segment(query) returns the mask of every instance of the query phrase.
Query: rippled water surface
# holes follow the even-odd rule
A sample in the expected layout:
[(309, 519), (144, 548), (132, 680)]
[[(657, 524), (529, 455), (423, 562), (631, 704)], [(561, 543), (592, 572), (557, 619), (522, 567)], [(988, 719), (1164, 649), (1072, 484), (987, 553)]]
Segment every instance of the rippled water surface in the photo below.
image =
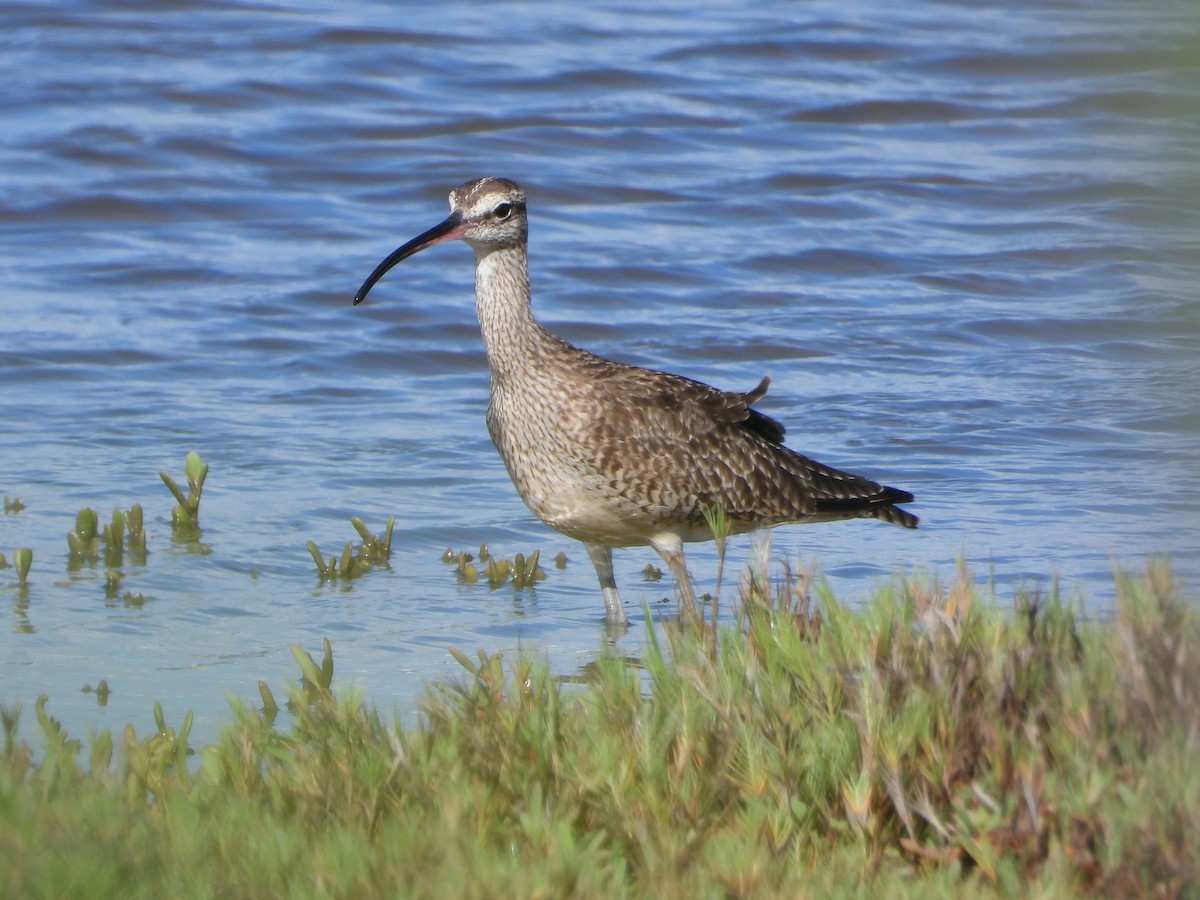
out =
[[(760, 408), (788, 424), (791, 447), (915, 492), (923, 529), (914, 533), (868, 521), (776, 531), (776, 554), (818, 564), (845, 602), (860, 602), (891, 576), (913, 571), (949, 578), (960, 555), (1005, 603), (1017, 587), (1061, 584), (1102, 616), (1113, 602), (1112, 570), (1169, 550), (1181, 581), (1200, 587), (1200, 209), (1200, 46), (1194, 2), (957, 4), (828, 3), (488, 4), (453, 1), (437, 4), (6, 3), (0, 23), (0, 493), (21, 498), (27, 509), (0, 517), (0, 551), (29, 546), (36, 556), (27, 592), (0, 570), (0, 700), (29, 704), (43, 690), (70, 730), (150, 723), (156, 697), (172, 721), (195, 709), (198, 740), (211, 740), (230, 696), (254, 699), (259, 678), (278, 688), (296, 676), (289, 645), (333, 640), (340, 684), (358, 683), (381, 709), (412, 713), (425, 682), (457, 670), (446, 648), (539, 649), (568, 674), (604, 647), (596, 578), (580, 547), (537, 522), (518, 500), (483, 428), (488, 376), (473, 314), (470, 251), (459, 245), (435, 249), (397, 267), (359, 308), (349, 298), (382, 256), (444, 216), (446, 191), (472, 176), (500, 173), (530, 192), (535, 309), (560, 334), (601, 354), (745, 390), (769, 372), (774, 387)], [(141, 607), (106, 597), (103, 566), (68, 572), (66, 533), (85, 504), (107, 515), (138, 501), (147, 510), (148, 564), (125, 566), (123, 589), (147, 598)], [(571, 562), (529, 593), (458, 585), (440, 554), (487, 541), (497, 553), (566, 551)], [(347, 585), (320, 586), (305, 541), (332, 553), (352, 537), (351, 514), (378, 530), (395, 514), (393, 566)], [(203, 551), (172, 541), (162, 468), (176, 475), (193, 448), (212, 465), (202, 507)], [(637, 653), (642, 603), (657, 604), (671, 586), (641, 581), (650, 549), (619, 551), (617, 576), (636, 621), (621, 650)], [(713, 586), (713, 549), (697, 545), (690, 557), (702, 590)], [(104, 678), (114, 691), (104, 709), (79, 688)], [(744, 565), (752, 539), (734, 542), (732, 572)]]

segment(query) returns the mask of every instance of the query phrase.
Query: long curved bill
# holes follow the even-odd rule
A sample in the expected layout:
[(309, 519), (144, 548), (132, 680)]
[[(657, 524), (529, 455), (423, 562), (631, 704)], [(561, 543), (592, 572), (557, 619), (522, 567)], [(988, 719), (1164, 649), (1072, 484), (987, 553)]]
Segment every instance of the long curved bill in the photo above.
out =
[(377, 282), (395, 265), (422, 250), (435, 245), (461, 238), (469, 228), (469, 223), (465, 222), (461, 211), (457, 209), (441, 223), (409, 241), (395, 250), (382, 261), (367, 278), (354, 297), (353, 304), (357, 305), (362, 301)]

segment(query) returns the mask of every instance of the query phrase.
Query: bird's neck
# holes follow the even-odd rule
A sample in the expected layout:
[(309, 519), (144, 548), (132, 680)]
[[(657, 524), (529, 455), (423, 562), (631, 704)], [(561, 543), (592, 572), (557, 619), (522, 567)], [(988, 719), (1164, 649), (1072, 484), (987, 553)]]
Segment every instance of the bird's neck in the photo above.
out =
[(493, 378), (505, 378), (537, 365), (543, 351), (558, 340), (535, 320), (531, 306), (531, 294), (526, 251), (523, 246), (494, 249), (484, 253), (476, 251), (476, 310)]

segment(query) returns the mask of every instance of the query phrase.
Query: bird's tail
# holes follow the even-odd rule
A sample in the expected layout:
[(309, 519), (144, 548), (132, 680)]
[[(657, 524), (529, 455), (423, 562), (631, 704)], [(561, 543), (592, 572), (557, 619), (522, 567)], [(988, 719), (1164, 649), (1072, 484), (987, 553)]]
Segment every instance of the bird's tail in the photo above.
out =
[(866, 495), (843, 497), (826, 497), (817, 500), (817, 510), (821, 513), (842, 513), (848, 518), (872, 518), (909, 528), (918, 528), (919, 518), (898, 506), (915, 500), (912, 494), (903, 490), (881, 485), (874, 485), (878, 489)]

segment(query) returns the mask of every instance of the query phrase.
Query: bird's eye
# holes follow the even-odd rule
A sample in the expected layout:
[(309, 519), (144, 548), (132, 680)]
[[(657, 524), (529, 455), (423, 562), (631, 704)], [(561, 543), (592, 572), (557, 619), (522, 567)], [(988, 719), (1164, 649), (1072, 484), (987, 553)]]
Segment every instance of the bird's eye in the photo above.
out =
[(494, 217), (501, 220), (507, 219), (512, 214), (513, 206), (511, 203), (505, 202), (496, 206), (493, 212)]

